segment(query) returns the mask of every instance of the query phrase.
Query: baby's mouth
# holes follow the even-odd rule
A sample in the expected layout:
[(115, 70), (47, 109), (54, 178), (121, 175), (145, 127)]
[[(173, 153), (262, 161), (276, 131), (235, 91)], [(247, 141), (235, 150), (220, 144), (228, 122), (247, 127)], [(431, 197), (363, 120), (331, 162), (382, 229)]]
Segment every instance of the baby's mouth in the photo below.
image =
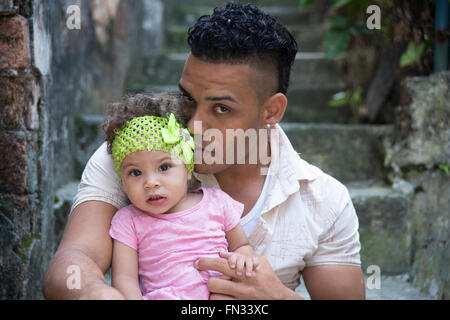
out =
[(161, 205), (165, 202), (166, 198), (162, 196), (158, 195), (151, 195), (147, 200), (148, 203), (152, 205)]

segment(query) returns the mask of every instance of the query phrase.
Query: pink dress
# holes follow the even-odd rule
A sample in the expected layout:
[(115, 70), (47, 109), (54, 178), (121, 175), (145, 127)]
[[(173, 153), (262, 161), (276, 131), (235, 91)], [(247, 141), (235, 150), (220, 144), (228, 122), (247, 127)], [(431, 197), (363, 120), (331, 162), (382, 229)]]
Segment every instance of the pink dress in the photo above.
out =
[(196, 192), (204, 191), (202, 200), (192, 208), (183, 211), (167, 214), (156, 214), (146, 213), (130, 205), (119, 210), (114, 216), (111, 223), (110, 233), (111, 237), (136, 250), (138, 254), (139, 276), (140, 289), (145, 299), (153, 300), (158, 299), (169, 300), (173, 299), (194, 300), (208, 299), (210, 294), (206, 285), (208, 278), (218, 273), (203, 271), (198, 271), (194, 266), (194, 261), (201, 257), (218, 257), (219, 251), (228, 249), (225, 233), (235, 227), (239, 222), (245, 205), (234, 200), (224, 192), (218, 189), (200, 187)]

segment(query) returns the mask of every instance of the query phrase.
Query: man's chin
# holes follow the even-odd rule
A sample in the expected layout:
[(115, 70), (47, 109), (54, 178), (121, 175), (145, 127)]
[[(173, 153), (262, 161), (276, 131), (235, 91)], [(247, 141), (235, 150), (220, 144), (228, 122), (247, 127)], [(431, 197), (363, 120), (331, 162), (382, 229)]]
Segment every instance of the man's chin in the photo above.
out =
[(232, 165), (226, 164), (210, 164), (212, 165), (204, 164), (195, 164), (194, 170), (196, 173), (203, 174), (215, 174), (220, 172), (230, 167)]

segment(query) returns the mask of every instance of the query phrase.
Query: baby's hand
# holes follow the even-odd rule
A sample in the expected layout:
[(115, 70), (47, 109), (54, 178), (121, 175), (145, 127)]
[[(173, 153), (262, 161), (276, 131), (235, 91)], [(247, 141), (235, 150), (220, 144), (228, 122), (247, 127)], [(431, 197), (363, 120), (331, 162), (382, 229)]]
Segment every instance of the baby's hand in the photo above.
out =
[(232, 252), (220, 251), (219, 255), (223, 258), (227, 259), (229, 264), (230, 268), (235, 269), (238, 276), (242, 276), (245, 267), (245, 275), (250, 278), (252, 274), (252, 270), (256, 269), (258, 264), (258, 260), (256, 256), (251, 255), (251, 256), (247, 255), (237, 252)]

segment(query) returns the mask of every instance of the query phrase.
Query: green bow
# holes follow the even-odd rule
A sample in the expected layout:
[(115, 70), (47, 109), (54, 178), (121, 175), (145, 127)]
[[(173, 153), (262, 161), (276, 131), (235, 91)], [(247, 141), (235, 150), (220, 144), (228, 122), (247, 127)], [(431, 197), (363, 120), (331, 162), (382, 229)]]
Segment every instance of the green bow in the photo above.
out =
[(187, 128), (180, 129), (180, 124), (177, 122), (173, 113), (170, 113), (167, 128), (162, 128), (161, 131), (164, 142), (168, 144), (174, 144), (179, 143), (181, 148), (181, 152), (180, 156), (184, 159), (185, 163), (192, 163), (193, 159), (193, 151), (195, 147), (193, 140)]

